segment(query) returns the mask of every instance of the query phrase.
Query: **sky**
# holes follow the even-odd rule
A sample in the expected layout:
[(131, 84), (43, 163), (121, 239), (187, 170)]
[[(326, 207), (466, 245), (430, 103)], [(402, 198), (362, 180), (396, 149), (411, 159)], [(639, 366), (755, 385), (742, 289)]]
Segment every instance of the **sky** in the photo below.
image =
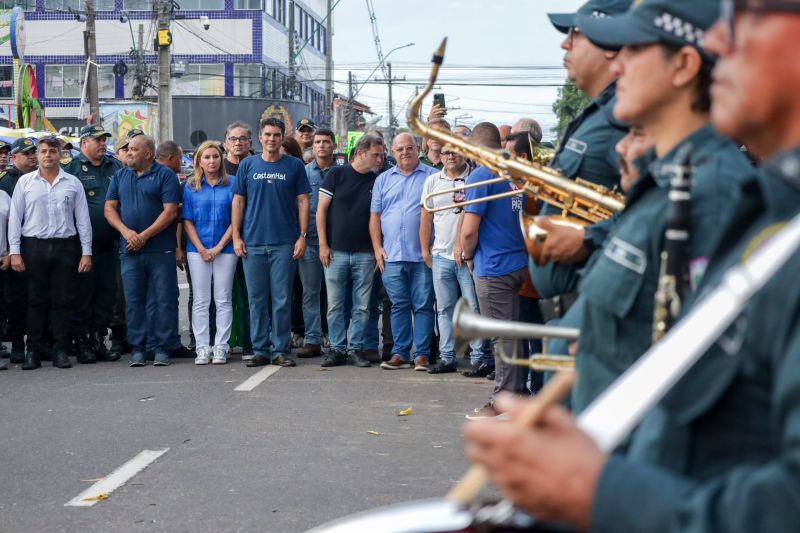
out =
[[(566, 72), (562, 66), (563, 51), (560, 46), (564, 36), (553, 28), (546, 16), (547, 12), (573, 12), (584, 2), (576, 0), (373, 0), (383, 54), (392, 65), (393, 78), (403, 78), (395, 82), (393, 91), (394, 109), (401, 126), (405, 125), (407, 106), (417, 86), (424, 86), (429, 78), (431, 57), (443, 38), (448, 37), (447, 49), (436, 92), (445, 93), (449, 121), (471, 125), (487, 120), (499, 124), (511, 124), (521, 117), (531, 117), (540, 122), (548, 139), (556, 120), (551, 107), (557, 96), (557, 88), (564, 83)], [(341, 0), (334, 10), (333, 50), (336, 92), (347, 95), (348, 71), (352, 71), (360, 90), (356, 99), (370, 106), (383, 126), (388, 124), (388, 89), (383, 72), (379, 68), (368, 82), (363, 83), (378, 64), (366, 0)], [(430, 95), (422, 107), (426, 114), (432, 100)], [(388, 52), (412, 42), (414, 46)]]

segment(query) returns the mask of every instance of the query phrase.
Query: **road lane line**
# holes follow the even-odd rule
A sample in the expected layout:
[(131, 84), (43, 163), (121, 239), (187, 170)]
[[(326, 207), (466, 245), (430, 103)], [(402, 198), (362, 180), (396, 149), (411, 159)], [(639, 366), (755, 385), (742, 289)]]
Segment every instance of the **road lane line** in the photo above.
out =
[(252, 391), (253, 389), (278, 371), (282, 367), (271, 365), (273, 366), (268, 366), (255, 374), (235, 388), (235, 391), (244, 392)]
[(135, 457), (98, 482), (94, 484), (86, 490), (65, 504), (63, 506), (89, 507), (94, 505), (103, 498), (97, 498), (101, 494), (109, 495), (115, 490), (122, 486), (140, 472), (155, 461), (169, 450), (169, 447), (161, 450), (144, 450)]

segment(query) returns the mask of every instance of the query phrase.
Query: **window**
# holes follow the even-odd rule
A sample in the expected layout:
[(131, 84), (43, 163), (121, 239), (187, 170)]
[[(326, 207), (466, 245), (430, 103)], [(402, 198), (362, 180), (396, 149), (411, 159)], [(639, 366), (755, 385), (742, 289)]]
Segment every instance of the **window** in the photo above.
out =
[[(77, 11), (85, 11), (85, 0), (45, 0), (44, 5), (45, 10), (64, 11), (72, 10)], [(115, 4), (114, 0), (95, 0), (95, 11), (115, 11)], [(32, 0), (31, 0), (31, 5), (36, 3)]]
[[(262, 10), (262, 4), (261, 0), (235, 0), (234, 8), (240, 10)], [(266, 0), (268, 5), (272, 0)]]
[[(81, 98), (85, 76), (85, 65), (45, 65), (45, 97), (50, 98)], [(98, 91), (99, 98), (115, 98), (115, 77), (113, 73), (113, 65), (102, 65), (97, 69)]]
[(286, 25), (286, 0), (265, 0), (265, 7), (267, 14), (283, 25)]
[(224, 0), (180, 0), (179, 5), (180, 3), (181, 10), (224, 10)]
[(6, 65), (4, 66), (0, 66), (0, 98), (6, 99), (13, 98), (13, 69), (11, 65)]
[(124, 0), (123, 4), (125, 9), (133, 11), (133, 10), (152, 11), (153, 9), (153, 0)]
[(261, 96), (261, 85), (262, 65), (258, 64), (234, 64), (234, 96), (251, 97), (256, 97)]
[(173, 79), (173, 94), (180, 95), (203, 96), (224, 96), (225, 92), (224, 88), (225, 84), (224, 64), (187, 64), (183, 77)]

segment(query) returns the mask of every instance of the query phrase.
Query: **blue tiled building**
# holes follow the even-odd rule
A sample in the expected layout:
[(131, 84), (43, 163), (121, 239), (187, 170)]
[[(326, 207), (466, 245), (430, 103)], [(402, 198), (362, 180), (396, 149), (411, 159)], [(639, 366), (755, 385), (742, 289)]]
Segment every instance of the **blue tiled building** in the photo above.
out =
[[(184, 75), (172, 79), (173, 95), (246, 97), (282, 100), (291, 99), (308, 104), (312, 117), (324, 120), (326, 41), (326, 0), (179, 0), (171, 28), (173, 62)], [(25, 11), (25, 62), (34, 65), (39, 93), (50, 119), (71, 118), (77, 116), (86, 64), (83, 39), (84, 23), (77, 20), (74, 13), (86, 10), (84, 0), (22, 0)], [(99, 95), (101, 102), (132, 98), (134, 83), (134, 62), (130, 52), (139, 47), (140, 33), (145, 61), (151, 68), (153, 85), (158, 84), (155, 66), (157, 58), (153, 43), (156, 29), (152, 0), (95, 0)], [(304, 47), (296, 60), (298, 82), (292, 95), (287, 84), (289, 56), (289, 11), (293, 5), (295, 10), (295, 42)], [(11, 80), (11, 51), (8, 41), (0, 46), (0, 80)], [(128, 65), (128, 73), (123, 77), (114, 76), (113, 67), (120, 59)], [(6, 87), (0, 87), (0, 98), (11, 96)], [(207, 30), (200, 21), (201, 16), (208, 17), (210, 24)], [(152, 88), (146, 94), (155, 95)], [(120, 21), (123, 14), (128, 20)]]

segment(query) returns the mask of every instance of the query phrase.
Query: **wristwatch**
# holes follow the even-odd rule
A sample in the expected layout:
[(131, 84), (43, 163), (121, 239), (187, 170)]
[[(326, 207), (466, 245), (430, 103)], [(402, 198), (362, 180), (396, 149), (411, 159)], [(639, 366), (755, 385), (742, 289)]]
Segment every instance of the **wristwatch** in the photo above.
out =
[(307, 232), (304, 232), (300, 234), (300, 238), (306, 239), (307, 237)]

